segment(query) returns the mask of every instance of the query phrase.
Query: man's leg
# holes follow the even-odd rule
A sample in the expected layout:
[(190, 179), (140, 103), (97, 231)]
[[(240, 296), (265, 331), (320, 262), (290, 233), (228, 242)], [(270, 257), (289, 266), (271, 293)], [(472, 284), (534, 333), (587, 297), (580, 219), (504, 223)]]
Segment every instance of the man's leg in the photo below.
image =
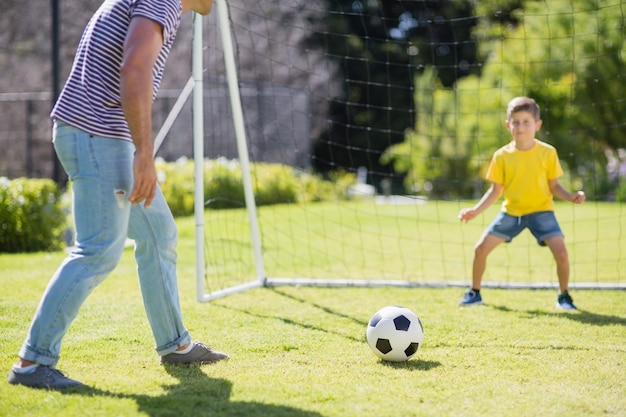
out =
[(156, 343), (157, 352), (161, 355), (165, 355), (191, 342), (191, 338), (182, 321), (182, 316), (179, 299), (176, 270), (176, 262), (177, 228), (173, 217), (161, 190), (157, 187), (156, 195), (150, 207), (146, 210), (142, 203), (132, 207), (129, 228), (129, 237), (135, 240), (135, 256), (137, 263), (141, 290), (147, 315)]
[(50, 281), (36, 312), (26, 340), (19, 353), (23, 360), (53, 367), (58, 362), (62, 339), (86, 298), (118, 263), (122, 252), (126, 234), (130, 205), (120, 194), (128, 195), (132, 174), (132, 145), (123, 141), (94, 137), (61, 122), (55, 129), (54, 143), (56, 151), (72, 183), (74, 203), (74, 219), (76, 230), (76, 247), (63, 262)]
[(188, 331), (183, 325), (177, 284), (176, 261), (177, 228), (170, 210), (161, 191), (158, 187), (156, 194), (151, 206), (146, 210), (141, 203), (132, 207), (129, 229), (129, 237), (135, 239), (135, 254), (144, 304), (156, 343), (156, 348), (163, 364), (204, 364), (217, 362), (229, 358), (226, 354), (217, 351), (202, 343), (192, 341)]

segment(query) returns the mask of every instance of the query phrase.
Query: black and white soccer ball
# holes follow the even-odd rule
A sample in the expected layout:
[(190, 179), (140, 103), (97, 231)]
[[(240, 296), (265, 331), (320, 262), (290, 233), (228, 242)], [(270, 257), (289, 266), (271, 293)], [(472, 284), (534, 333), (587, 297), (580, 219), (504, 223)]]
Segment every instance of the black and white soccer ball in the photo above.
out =
[(416, 314), (407, 308), (398, 306), (387, 306), (376, 312), (371, 318), (367, 326), (366, 335), (367, 341), (371, 349), (377, 356), (386, 361), (398, 362), (407, 361), (417, 353), (424, 339), (424, 333), (421, 321)]

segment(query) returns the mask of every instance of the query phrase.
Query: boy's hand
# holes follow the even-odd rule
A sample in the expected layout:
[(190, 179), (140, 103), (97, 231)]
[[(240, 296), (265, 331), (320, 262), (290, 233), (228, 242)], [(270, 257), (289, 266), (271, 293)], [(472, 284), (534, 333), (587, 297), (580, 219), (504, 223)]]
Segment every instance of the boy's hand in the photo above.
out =
[(575, 193), (574, 194), (573, 199), (570, 201), (575, 204), (580, 204), (582, 203), (586, 200), (586, 196), (584, 192), (583, 191), (579, 191)]
[(470, 208), (465, 208), (460, 211), (458, 218), (462, 221), (468, 222), (476, 217), (476, 212), (474, 209)]

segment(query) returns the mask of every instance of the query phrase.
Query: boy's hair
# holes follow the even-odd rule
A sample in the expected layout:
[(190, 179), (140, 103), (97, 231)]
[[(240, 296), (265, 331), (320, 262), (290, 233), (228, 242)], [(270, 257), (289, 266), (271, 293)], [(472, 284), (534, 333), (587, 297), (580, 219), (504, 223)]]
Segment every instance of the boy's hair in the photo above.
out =
[(507, 119), (510, 120), (513, 113), (524, 111), (530, 112), (533, 116), (535, 120), (540, 120), (540, 109), (538, 105), (534, 99), (526, 97), (516, 97), (509, 102), (507, 110)]

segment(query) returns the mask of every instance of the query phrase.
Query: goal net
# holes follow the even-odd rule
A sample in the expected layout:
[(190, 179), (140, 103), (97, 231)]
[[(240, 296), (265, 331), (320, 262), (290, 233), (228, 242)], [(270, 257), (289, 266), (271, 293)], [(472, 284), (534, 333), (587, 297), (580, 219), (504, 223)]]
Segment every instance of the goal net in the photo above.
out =
[[(196, 162), (197, 193), (198, 300), (205, 301), (257, 286), (296, 285), (345, 286), (469, 286), (474, 244), (500, 209), (499, 202), (470, 223), (457, 220), (460, 209), (474, 205), (488, 187), (483, 175), (494, 151), (511, 140), (504, 124), (506, 105), (514, 96), (528, 95), (541, 105), (543, 126), (537, 137), (557, 147), (565, 175), (559, 180), (567, 190), (585, 190), (588, 200), (584, 205), (556, 202), (556, 214), (565, 235), (571, 266), (572, 288), (626, 288), (621, 277), (626, 273), (626, 184), (625, 73), (624, 5), (618, 1), (496, 2), (365, 1), (302, 0), (274, 1), (218, 0), (210, 18), (194, 18), (194, 115)], [(511, 243), (496, 248), (489, 258), (483, 286), (532, 288), (557, 286), (555, 264), (549, 249), (539, 247), (530, 233), (524, 232)], [(207, 184), (224, 185), (231, 174), (242, 183), (206, 196)], [(259, 193), (290, 195), (276, 204)]]

